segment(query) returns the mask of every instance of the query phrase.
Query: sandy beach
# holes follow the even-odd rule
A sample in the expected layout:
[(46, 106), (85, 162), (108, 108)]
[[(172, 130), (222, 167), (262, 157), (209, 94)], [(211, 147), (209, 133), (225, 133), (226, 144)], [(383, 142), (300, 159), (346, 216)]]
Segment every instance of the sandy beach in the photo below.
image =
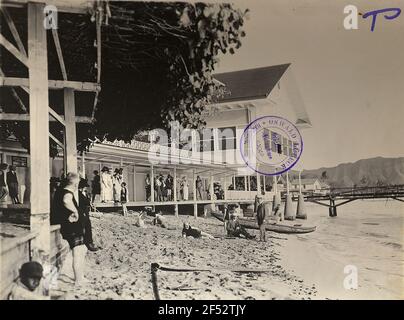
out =
[[(177, 230), (169, 230), (150, 225), (145, 228), (135, 227), (133, 217), (124, 217), (114, 214), (106, 214), (100, 219), (92, 219), (97, 243), (104, 248), (100, 252), (88, 254), (87, 263), (88, 284), (83, 288), (73, 288), (71, 282), (72, 273), (68, 256), (54, 291), (55, 296), (66, 299), (154, 299), (151, 282), (150, 264), (154, 262), (173, 268), (207, 268), (213, 270), (208, 272), (175, 272), (157, 271), (158, 287), (162, 299), (370, 299), (403, 299), (403, 270), (404, 262), (403, 249), (403, 204), (391, 201), (360, 201), (339, 208), (338, 218), (329, 218), (326, 208), (311, 204), (307, 205), (309, 215), (308, 224), (318, 226), (315, 232), (303, 235), (288, 235), (271, 233), (268, 243), (238, 239), (181, 239), (182, 220), (189, 219), (190, 223), (214, 235), (222, 235), (223, 229), (221, 222), (213, 218), (173, 217), (167, 216), (168, 222)], [(343, 286), (345, 265), (355, 265), (358, 270), (358, 290), (346, 290)], [(235, 273), (228, 270), (245, 269), (269, 271), (265, 273)]]

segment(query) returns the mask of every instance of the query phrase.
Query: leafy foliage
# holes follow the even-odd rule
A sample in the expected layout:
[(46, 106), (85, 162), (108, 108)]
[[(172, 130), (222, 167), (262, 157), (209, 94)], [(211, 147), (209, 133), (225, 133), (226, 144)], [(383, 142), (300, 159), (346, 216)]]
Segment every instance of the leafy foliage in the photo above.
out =
[[(211, 77), (220, 53), (234, 53), (241, 45), (241, 39), (245, 34), (242, 29), (246, 13), (234, 8), (229, 4), (145, 3), (128, 3), (111, 6), (111, 17), (103, 28), (105, 35), (103, 42), (102, 90), (96, 117), (96, 135), (101, 136), (107, 135), (109, 139), (118, 139), (129, 140), (140, 130), (168, 127), (170, 122), (176, 120), (188, 128), (199, 128), (204, 126), (202, 113), (213, 98), (223, 94), (223, 88)], [(115, 45), (119, 42), (119, 48)]]

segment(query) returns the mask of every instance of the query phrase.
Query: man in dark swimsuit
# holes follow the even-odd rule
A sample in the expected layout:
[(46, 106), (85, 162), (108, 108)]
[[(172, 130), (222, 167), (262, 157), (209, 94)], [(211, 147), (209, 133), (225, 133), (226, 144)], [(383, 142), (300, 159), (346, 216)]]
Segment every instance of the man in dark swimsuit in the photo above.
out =
[(79, 182), (79, 176), (74, 173), (69, 173), (66, 177), (64, 185), (60, 187), (56, 194), (55, 192), (53, 209), (61, 225), (61, 232), (62, 236), (69, 244), (72, 251), (73, 261), (73, 268), (76, 284), (82, 284), (84, 280), (84, 271), (85, 257), (87, 249), (85, 245), (84, 235), (85, 233), (85, 229), (83, 225), (83, 220), (79, 214), (79, 207), (75, 195)]

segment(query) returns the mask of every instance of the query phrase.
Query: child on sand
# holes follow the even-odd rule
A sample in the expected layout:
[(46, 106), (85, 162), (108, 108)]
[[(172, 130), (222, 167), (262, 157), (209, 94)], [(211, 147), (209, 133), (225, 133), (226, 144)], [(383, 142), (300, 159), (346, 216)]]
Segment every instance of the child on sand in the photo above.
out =
[(184, 238), (190, 237), (197, 238), (206, 238), (213, 239), (215, 238), (211, 235), (205, 232), (204, 232), (197, 228), (193, 227), (187, 222), (186, 222), (183, 224), (182, 235)]
[(40, 283), (43, 276), (43, 268), (41, 264), (35, 261), (31, 261), (23, 264), (19, 272), (20, 276), (18, 280), (13, 284), (10, 295), (9, 296), (9, 300), (45, 300), (46, 298), (43, 294), (40, 289)]

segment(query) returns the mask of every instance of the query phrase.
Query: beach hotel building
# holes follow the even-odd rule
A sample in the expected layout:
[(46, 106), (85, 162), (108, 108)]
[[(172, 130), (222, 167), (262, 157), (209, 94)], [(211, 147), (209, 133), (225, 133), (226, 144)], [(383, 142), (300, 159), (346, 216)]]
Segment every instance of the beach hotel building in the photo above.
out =
[[(274, 191), (280, 191), (288, 183), (278, 178), (276, 187), (274, 187), (274, 178), (259, 174), (246, 167), (241, 157), (239, 144), (243, 131), (250, 122), (257, 118), (268, 115), (274, 115), (283, 117), (294, 123), (299, 130), (312, 127), (293, 75), (291, 64), (278, 65), (218, 74), (214, 76), (226, 92), (212, 104), (205, 113), (206, 127), (203, 135), (196, 131), (189, 131), (190, 147), (185, 150), (173, 143), (152, 143), (159, 130), (153, 130), (141, 141), (134, 140), (128, 144), (122, 141), (109, 141), (97, 142), (87, 151), (78, 156), (77, 164), (81, 175), (91, 181), (95, 170), (100, 171), (105, 166), (114, 169), (123, 167), (123, 181), (127, 182), (128, 194), (128, 207), (157, 206), (172, 206), (175, 213), (181, 212), (181, 206), (185, 206), (188, 213), (191, 205), (195, 216), (208, 204), (220, 204), (226, 202), (251, 203), (258, 192), (268, 200), (273, 200)], [(30, 161), (26, 150), (22, 149), (18, 142), (11, 137), (8, 141), (2, 142), (0, 150), (1, 162), (16, 165), (20, 187), (21, 197), (26, 204), (29, 199), (30, 186), (29, 173)], [(154, 177), (161, 173), (166, 176), (169, 172), (174, 179), (173, 201), (157, 202), (152, 191), (150, 202), (146, 201), (145, 181), (146, 175), (150, 174), (153, 191)], [(271, 141), (273, 152), (281, 156), (291, 154), (290, 142), (283, 137), (277, 143)], [(51, 177), (60, 177), (65, 169), (63, 158), (50, 159)], [(180, 193), (180, 181), (185, 176), (189, 184), (189, 200), (182, 200)], [(196, 198), (195, 179), (198, 175), (202, 179), (203, 187), (202, 200)], [(96, 206), (101, 210), (121, 205), (110, 203), (101, 203), (97, 201)], [(214, 188), (220, 188), (224, 193), (220, 196), (214, 195)]]

